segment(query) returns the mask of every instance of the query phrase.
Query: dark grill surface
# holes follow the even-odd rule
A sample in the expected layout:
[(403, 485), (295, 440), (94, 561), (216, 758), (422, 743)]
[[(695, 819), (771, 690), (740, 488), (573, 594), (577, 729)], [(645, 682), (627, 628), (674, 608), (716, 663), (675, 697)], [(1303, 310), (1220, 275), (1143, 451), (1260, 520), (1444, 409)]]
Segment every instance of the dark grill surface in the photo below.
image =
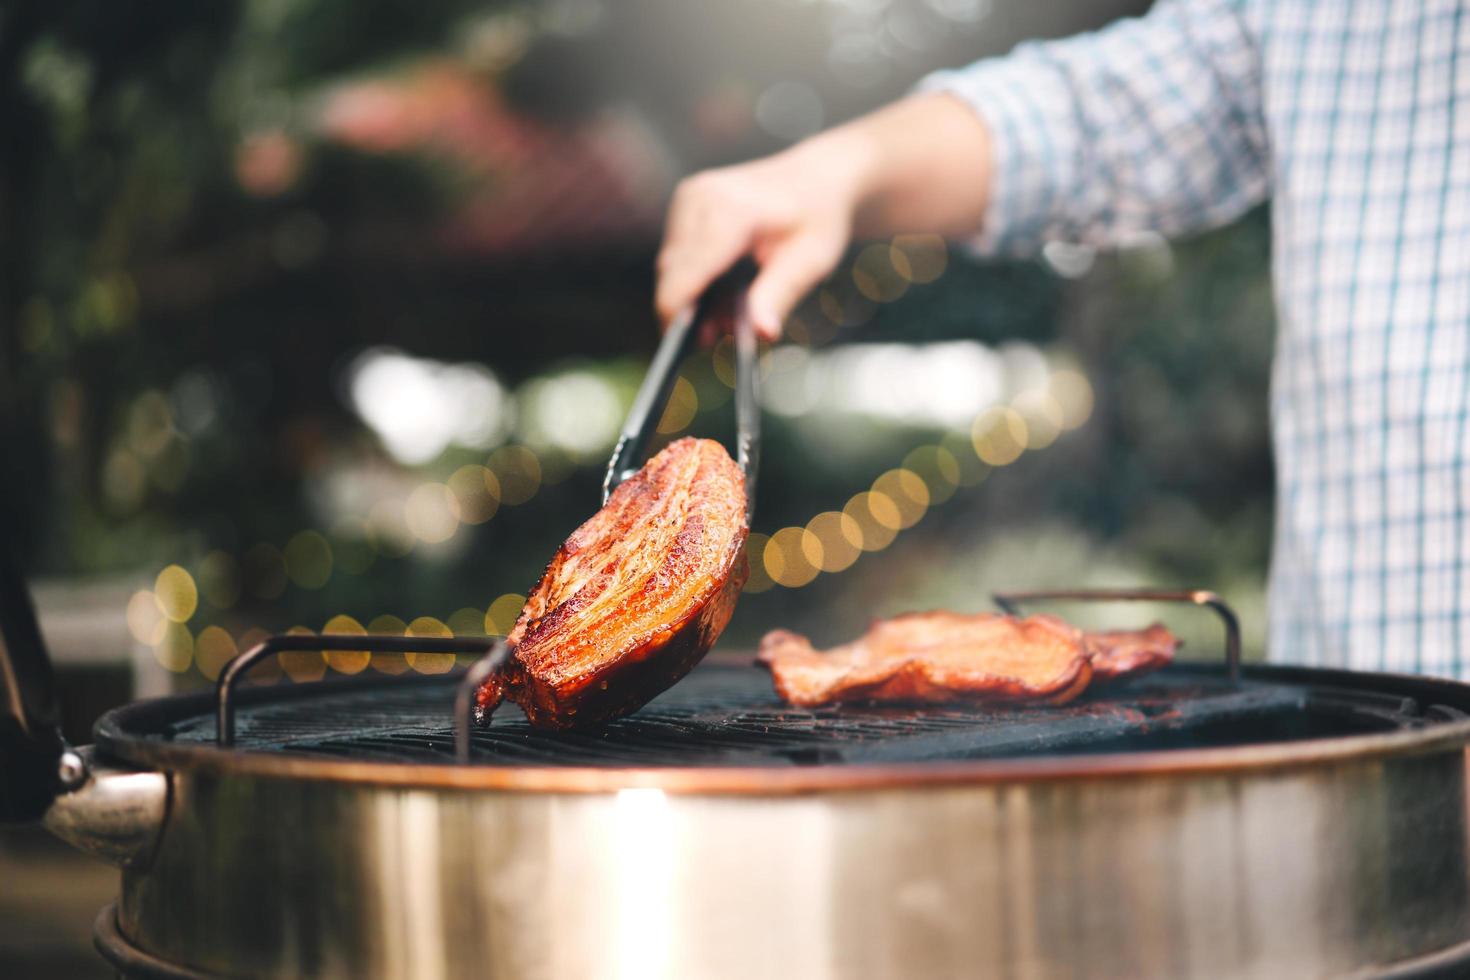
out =
[[(790, 708), (777, 699), (764, 669), (714, 663), (705, 665), (636, 714), (594, 732), (553, 734), (532, 730), (513, 706), (503, 706), (490, 727), (474, 734), (474, 763), (506, 766), (774, 766), (950, 760), (1148, 750), (1271, 742), (1418, 727), (1442, 719), (1448, 708), (1424, 708), (1412, 698), (1352, 688), (1252, 679), (1231, 687), (1217, 669), (1181, 666), (1093, 693), (1066, 706), (1011, 707), (973, 706)], [(451, 762), (454, 758), (451, 718), (454, 677), (385, 683), (345, 683), (308, 692), (300, 688), (250, 693), (238, 711), (237, 746), (239, 750), (393, 762)], [(197, 712), (130, 716), (120, 737), (151, 742), (197, 743), (214, 741), (214, 715), (200, 700)]]

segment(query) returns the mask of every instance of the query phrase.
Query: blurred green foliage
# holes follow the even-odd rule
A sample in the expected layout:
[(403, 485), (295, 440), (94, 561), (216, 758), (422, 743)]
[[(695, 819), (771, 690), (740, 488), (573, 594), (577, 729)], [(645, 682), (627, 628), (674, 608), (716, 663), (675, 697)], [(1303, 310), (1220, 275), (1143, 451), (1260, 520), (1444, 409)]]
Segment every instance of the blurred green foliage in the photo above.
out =
[[(751, 123), (751, 107), (773, 81), (798, 78), (818, 92), (831, 123), (899, 93), (925, 70), (1000, 49), (1028, 32), (1066, 32), (1138, 3), (1083, 9), (1060, 3), (1005, 6), (987, 29), (938, 32), (933, 48), (874, 53), (873, 83), (847, 81), (828, 66), (840, 40), (866, 28), (844, 7), (779, 0), (708, 6), (660, 0), (613, 4), (300, 0), (17, 3), (0, 12), (0, 269), (0, 440), (13, 493), (5, 532), (40, 574), (133, 576), (145, 586), (160, 566), (285, 541), (319, 522), (323, 488), (346, 461), (392, 467), (343, 395), (344, 365), (361, 349), (388, 343), (439, 361), (489, 363), (508, 387), (571, 365), (590, 365), (629, 386), (656, 337), (649, 312), (656, 219), (609, 237), (577, 236), (494, 254), (445, 247), (444, 230), (480, 189), (511, 178), (488, 162), (482, 174), (444, 150), (376, 152), (324, 137), (316, 127), (325, 100), (342, 86), (375, 79), (422, 93), (424, 64), (450, 63), (471, 89), (527, 125), (504, 138), (572, 138), (605, 117), (625, 118), (663, 167), (661, 195), (677, 173), (770, 150), (782, 142)], [(1264, 212), (1191, 242), (1099, 258), (1086, 278), (1065, 280), (1038, 262), (979, 265), (954, 249), (947, 274), (821, 342), (1023, 339), (1072, 354), (1095, 385), (1097, 409), (1088, 425), (935, 508), (890, 548), (798, 590), (777, 588), (742, 601), (731, 642), (748, 643), (773, 624), (809, 630), (825, 641), (853, 635), (869, 615), (919, 605), (985, 606), (987, 587), (1092, 581), (1218, 586), (1258, 613), (1272, 507), (1265, 396), (1273, 326), (1267, 267), (1269, 220)], [(251, 596), (218, 617), (232, 627), (318, 625), (334, 613), (442, 616), (528, 587), (558, 541), (595, 506), (600, 472), (583, 463), (437, 557), (383, 555), (360, 574), (333, 575), (323, 588)], [(836, 508), (935, 433), (896, 425), (859, 432), (834, 425), (817, 437), (792, 420), (768, 418), (758, 528), (766, 532)], [(438, 480), (486, 454), (455, 448), (413, 477)], [(694, 423), (700, 433), (727, 434), (727, 412), (706, 406)]]

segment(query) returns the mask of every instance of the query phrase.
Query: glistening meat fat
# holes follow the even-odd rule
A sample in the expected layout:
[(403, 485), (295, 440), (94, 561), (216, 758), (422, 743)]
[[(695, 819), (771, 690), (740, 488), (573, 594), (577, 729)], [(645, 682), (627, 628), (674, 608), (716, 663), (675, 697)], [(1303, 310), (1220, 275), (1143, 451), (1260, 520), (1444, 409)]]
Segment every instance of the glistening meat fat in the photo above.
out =
[(1101, 682), (1151, 671), (1172, 662), (1179, 641), (1171, 632), (1160, 624), (1154, 624), (1143, 630), (1118, 630), (1089, 632), (1084, 636), (1091, 656), (1094, 682)]
[(843, 701), (1047, 700), (1060, 703), (1075, 697), (1089, 682), (1092, 669), (1079, 631), (1053, 616), (1039, 615), (1023, 619), (1001, 615), (968, 616), (942, 612), (908, 614), (874, 622), (859, 640), (824, 652), (816, 651), (805, 637), (786, 631), (769, 632), (760, 643), (759, 659), (771, 669), (777, 691), (789, 703), (806, 706)]
[(1088, 634), (1051, 615), (1038, 615), (1025, 618), (996, 614), (965, 615), (940, 611), (908, 614), (874, 622), (860, 639), (824, 652), (816, 650), (806, 638), (783, 629), (766, 634), (760, 645), (759, 660), (770, 668), (778, 695), (793, 705), (810, 706), (839, 702), (929, 702), (968, 701), (1064, 703), (1080, 694), (1095, 676), (1112, 678), (1161, 665), (1172, 657), (1175, 640), (1161, 625), (1143, 631)]
[(483, 722), (503, 698), (516, 702), (536, 727), (561, 729), (596, 724), (635, 710), (684, 676), (710, 648), (728, 623), (748, 572), (743, 548), (747, 535), (744, 477), (720, 443), (687, 437), (670, 444), (614, 490), (606, 505), (575, 531), (558, 550), (532, 592), (506, 641), (515, 649), (507, 670), (486, 683), (476, 695), (476, 718)]

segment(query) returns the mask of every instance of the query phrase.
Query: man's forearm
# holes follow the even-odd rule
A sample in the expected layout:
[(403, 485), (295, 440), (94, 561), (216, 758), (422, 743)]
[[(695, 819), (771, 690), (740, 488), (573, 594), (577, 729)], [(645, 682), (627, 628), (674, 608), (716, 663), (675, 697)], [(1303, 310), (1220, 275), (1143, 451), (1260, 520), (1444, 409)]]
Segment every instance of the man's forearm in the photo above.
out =
[(934, 93), (909, 97), (801, 143), (787, 152), (809, 166), (830, 172), (834, 181), (849, 182), (855, 203), (854, 234), (876, 237), (909, 232), (928, 232), (954, 237), (973, 235), (980, 227), (990, 195), (991, 140), (984, 122), (975, 111), (947, 94)]

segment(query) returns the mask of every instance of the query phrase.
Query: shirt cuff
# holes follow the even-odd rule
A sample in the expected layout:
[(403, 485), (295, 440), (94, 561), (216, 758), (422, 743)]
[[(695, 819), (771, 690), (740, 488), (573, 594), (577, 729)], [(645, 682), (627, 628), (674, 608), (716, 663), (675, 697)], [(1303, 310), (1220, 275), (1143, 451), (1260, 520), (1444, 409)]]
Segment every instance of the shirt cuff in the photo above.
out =
[(1040, 45), (1022, 45), (1009, 57), (981, 62), (964, 69), (937, 72), (920, 81), (917, 92), (946, 93), (964, 102), (984, 120), (990, 133), (992, 164), (990, 195), (982, 228), (969, 245), (983, 255), (1032, 255), (1048, 240), (1073, 237), (1065, 223), (1066, 203), (1083, 193), (1079, 179), (1079, 123), (1075, 102), (1062, 70), (1047, 57)]

